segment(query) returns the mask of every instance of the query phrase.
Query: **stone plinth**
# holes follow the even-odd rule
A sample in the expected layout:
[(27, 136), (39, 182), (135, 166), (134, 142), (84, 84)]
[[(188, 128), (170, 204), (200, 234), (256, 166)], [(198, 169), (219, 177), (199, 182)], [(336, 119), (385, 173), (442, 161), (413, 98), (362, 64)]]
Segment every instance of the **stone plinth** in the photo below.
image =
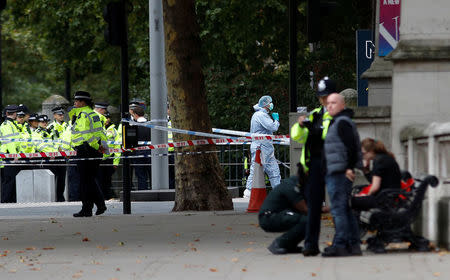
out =
[(17, 201), (18, 203), (31, 202), (55, 202), (56, 200), (55, 177), (53, 173), (46, 169), (39, 169), (37, 170), (24, 170), (20, 171), (16, 178), (16, 187)]

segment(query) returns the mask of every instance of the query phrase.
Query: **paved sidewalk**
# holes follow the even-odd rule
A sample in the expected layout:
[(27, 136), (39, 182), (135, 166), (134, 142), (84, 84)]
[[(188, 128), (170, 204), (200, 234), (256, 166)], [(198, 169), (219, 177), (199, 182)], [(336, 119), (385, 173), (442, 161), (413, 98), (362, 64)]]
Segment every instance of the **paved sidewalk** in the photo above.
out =
[[(0, 217), (0, 267), (1, 279), (225, 279), (322, 279), (326, 280), (341, 279), (349, 280), (374, 279), (450, 279), (449, 256), (447, 252), (413, 253), (398, 249), (383, 255), (375, 255), (365, 251), (363, 257), (332, 258), (312, 257), (306, 258), (301, 255), (273, 256), (266, 248), (278, 234), (265, 233), (258, 227), (256, 214), (245, 214), (245, 200), (234, 200), (237, 210), (221, 212), (196, 212), (170, 213), (171, 203), (160, 204), (156, 203), (133, 204), (136, 215), (121, 215), (121, 208), (117, 202), (108, 202), (108, 215), (89, 218), (73, 218), (69, 215), (80, 206), (76, 204), (22, 205), (1, 205), (0, 212), (21, 214)], [(331, 240), (333, 232), (328, 221), (324, 221), (324, 228), (321, 238), (321, 247)], [(45, 215), (43, 208), (47, 207), (50, 213), (60, 213), (60, 216)], [(26, 216), (27, 212), (34, 215), (30, 218)]]

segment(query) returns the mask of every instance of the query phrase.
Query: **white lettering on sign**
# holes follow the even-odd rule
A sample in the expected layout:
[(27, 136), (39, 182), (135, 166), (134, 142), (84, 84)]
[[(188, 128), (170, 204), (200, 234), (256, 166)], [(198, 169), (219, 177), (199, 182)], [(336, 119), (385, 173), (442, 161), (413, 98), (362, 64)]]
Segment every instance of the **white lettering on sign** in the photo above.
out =
[(398, 5), (400, 4), (400, 0), (383, 0), (383, 5)]

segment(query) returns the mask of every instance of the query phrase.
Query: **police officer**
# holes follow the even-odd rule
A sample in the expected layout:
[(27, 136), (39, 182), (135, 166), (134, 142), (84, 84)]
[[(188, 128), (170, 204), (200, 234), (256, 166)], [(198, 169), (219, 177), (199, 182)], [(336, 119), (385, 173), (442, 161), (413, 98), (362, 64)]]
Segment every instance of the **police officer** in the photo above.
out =
[(48, 130), (50, 134), (52, 139), (57, 140), (61, 139), (61, 135), (68, 125), (64, 120), (64, 109), (60, 106), (59, 106), (52, 109), (53, 115), (54, 120), (48, 126), (47, 130)]
[[(105, 204), (103, 195), (95, 179), (97, 174), (102, 153), (107, 149), (106, 141), (106, 137), (100, 117), (93, 111), (93, 104), (92, 99), (89, 93), (84, 91), (76, 91), (74, 98), (74, 106), (76, 109), (69, 112), (70, 119), (74, 120), (72, 129), (71, 142), (77, 153), (76, 159), (82, 159), (77, 161), (77, 165), (80, 176), (80, 194), (82, 202), (82, 209), (73, 215), (75, 217), (88, 217), (92, 216), (92, 209), (94, 204), (97, 206), (96, 215), (103, 214), (107, 209)], [(88, 158), (90, 160), (82, 160)]]
[(260, 209), (259, 216), (259, 223), (262, 229), (268, 232), (286, 232), (274, 240), (268, 249), (274, 254), (301, 253), (301, 247), (297, 246), (303, 239), (305, 235), (307, 218), (306, 216), (307, 208), (303, 192), (304, 180), (305, 178), (302, 166), (299, 164), (298, 172), (297, 176), (293, 176), (287, 179), (282, 180), (280, 184), (269, 193)]
[(39, 134), (42, 139), (51, 139), (51, 133), (47, 130), (49, 119), (47, 115), (39, 115), (38, 118), (38, 123), (39, 127), (35, 130), (35, 133)]
[[(64, 109), (60, 106), (59, 106), (52, 109), (53, 115), (54, 120), (48, 126), (47, 131), (49, 132), (51, 139), (59, 142), (47, 143), (49, 148), (49, 152), (52, 151), (57, 152), (61, 144), (60, 142), (63, 134), (68, 125), (64, 120)], [(49, 168), (54, 174), (56, 178), (56, 199), (59, 203), (65, 201), (64, 195), (65, 187), (66, 171), (66, 167), (61, 165), (61, 162), (55, 161), (53, 166)], [(60, 159), (63, 157), (56, 157), (56, 159)]]
[(325, 183), (324, 179), (325, 173), (325, 167), (323, 163), (323, 156), (324, 140), (326, 136), (330, 122), (332, 118), (325, 109), (327, 96), (332, 93), (336, 92), (336, 86), (335, 82), (327, 77), (319, 81), (317, 94), (321, 106), (313, 110), (308, 117), (301, 115), (291, 129), (291, 139), (304, 145), (302, 151), (300, 162), (308, 176), (305, 191), (305, 195), (308, 208), (308, 220), (303, 254), (306, 256), (317, 256), (320, 252), (318, 244), (319, 240), (322, 208), (325, 195)]
[[(17, 174), (20, 169), (16, 166), (5, 166), (2, 169), (2, 175), (1, 179), (2, 183), (1, 188), (1, 203), (16, 203), (16, 183), (15, 178)], [(21, 135), (21, 132), (16, 122), (16, 114), (18, 109), (18, 105), (7, 105), (5, 108), (5, 118), (4, 122), (0, 125), (0, 131), (2, 138), (18, 139)], [(0, 148), (2, 153), (18, 153), (18, 142), (6, 142), (1, 144)], [(7, 163), (11, 162), (11, 160), (4, 161)]]
[[(120, 153), (111, 153), (109, 154), (104, 154), (103, 157), (102, 166), (99, 167), (99, 171), (97, 177), (98, 183), (102, 191), (103, 195), (105, 199), (110, 199), (112, 196), (112, 176), (117, 168), (120, 162)], [(118, 141), (118, 134), (115, 128), (114, 122), (112, 124), (110, 113), (107, 111), (105, 111), (103, 116), (105, 117), (105, 132), (107, 137), (108, 143), (108, 148), (120, 148), (120, 144), (112, 143)]]

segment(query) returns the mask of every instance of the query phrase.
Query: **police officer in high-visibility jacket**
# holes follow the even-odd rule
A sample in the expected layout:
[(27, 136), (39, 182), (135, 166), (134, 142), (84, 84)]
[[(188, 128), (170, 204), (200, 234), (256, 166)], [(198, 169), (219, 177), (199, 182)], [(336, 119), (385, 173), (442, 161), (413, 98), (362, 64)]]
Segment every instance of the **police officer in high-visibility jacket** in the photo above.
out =
[(77, 165), (80, 175), (80, 195), (82, 203), (82, 209), (73, 215), (75, 217), (88, 217), (92, 216), (93, 205), (97, 205), (96, 215), (103, 214), (107, 209), (105, 204), (103, 195), (95, 179), (97, 174), (102, 154), (107, 148), (107, 140), (100, 117), (93, 111), (93, 104), (92, 99), (89, 93), (84, 91), (76, 91), (74, 98), (74, 107), (77, 109), (69, 111), (69, 118), (74, 120), (72, 129), (71, 142), (77, 153)]
[(336, 87), (335, 82), (327, 77), (319, 81), (317, 93), (321, 106), (313, 110), (308, 117), (301, 115), (291, 129), (291, 139), (304, 145), (302, 151), (300, 162), (308, 176), (305, 191), (305, 196), (308, 207), (308, 219), (303, 254), (306, 256), (315, 256), (320, 253), (318, 244), (319, 240), (321, 217), (323, 203), (325, 195), (325, 167), (323, 163), (323, 158), (324, 140), (326, 136), (330, 122), (332, 118), (325, 109), (327, 96), (336, 91)]
[[(62, 143), (60, 142), (63, 134), (68, 125), (64, 120), (64, 110), (60, 105), (52, 109), (53, 115), (54, 120), (48, 126), (47, 131), (49, 132), (51, 139), (56, 142), (46, 143), (46, 150), (42, 152), (58, 152), (60, 149)], [(64, 192), (65, 191), (66, 167), (60, 164), (62, 162), (55, 161), (53, 165), (49, 168), (54, 174), (56, 178), (56, 199), (59, 203), (65, 201)], [(57, 159), (62, 159), (62, 157), (57, 157)]]
[[(106, 154), (106, 152), (103, 156), (102, 164), (97, 175), (98, 183), (101, 189), (105, 199), (109, 199), (113, 197), (112, 186), (112, 176), (117, 168), (120, 162), (120, 153), (112, 153)], [(117, 144), (118, 136), (114, 123), (112, 123), (110, 113), (106, 111), (103, 116), (105, 117), (105, 132), (107, 137), (108, 143), (108, 148), (120, 148), (121, 144)]]
[[(16, 193), (15, 178), (17, 174), (20, 169), (16, 166), (5, 166), (2, 170), (1, 183), (1, 203), (16, 203)], [(4, 122), (1, 124), (0, 128), (1, 138), (10, 139), (17, 139), (21, 137), (21, 132), (15, 120), (18, 107), (17, 105), (9, 105), (5, 107), (5, 113), (6, 117)], [(7, 142), (9, 141), (1, 143), (0, 149), (2, 153), (17, 153), (19, 146), (19, 142)], [(12, 160), (6, 160), (5, 163), (10, 163)]]

